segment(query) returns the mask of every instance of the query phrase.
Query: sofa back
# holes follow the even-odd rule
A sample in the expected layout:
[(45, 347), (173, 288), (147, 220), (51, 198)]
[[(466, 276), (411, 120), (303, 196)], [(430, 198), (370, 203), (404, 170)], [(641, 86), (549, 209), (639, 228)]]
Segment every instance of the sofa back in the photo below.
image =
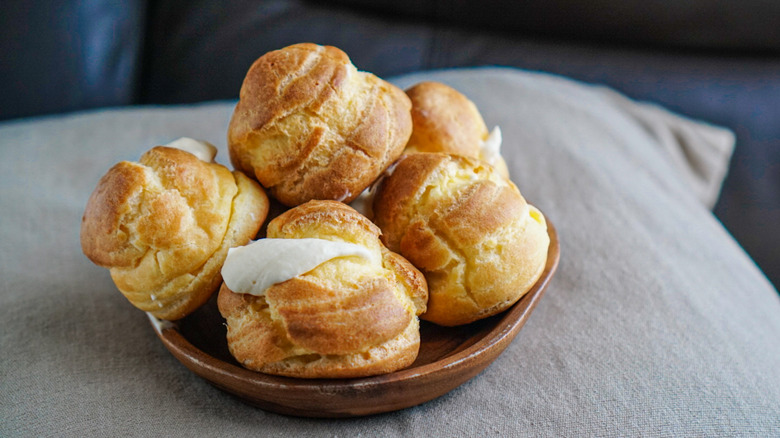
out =
[(202, 0), (123, 1), (101, 0), (5, 0), (0, 25), (4, 31), (0, 46), (3, 62), (0, 71), (1, 119), (97, 107), (144, 103), (179, 103), (237, 97), (238, 89), (248, 66), (259, 54), (303, 40), (339, 46), (348, 53), (358, 67), (386, 77), (418, 70), (501, 63), (528, 68), (547, 67), (516, 56), (524, 42), (541, 40), (590, 42), (684, 49), (728, 51), (735, 53), (780, 54), (780, 2), (768, 0), (694, 0), (682, 2), (669, 0), (532, 0), (526, 1), (498, 0), (469, 1), (465, 0), (348, 0), (324, 1), (278, 0), (217, 2)]

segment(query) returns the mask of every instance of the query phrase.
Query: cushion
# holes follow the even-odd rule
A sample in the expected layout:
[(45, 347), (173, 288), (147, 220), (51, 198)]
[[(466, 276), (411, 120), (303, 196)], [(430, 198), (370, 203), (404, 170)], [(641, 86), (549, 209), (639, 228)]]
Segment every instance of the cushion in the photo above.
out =
[(539, 207), (557, 228), (562, 247), (559, 270), (525, 327), (500, 357), (475, 378), (436, 400), (401, 411), (352, 420), (317, 420), (270, 414), (239, 401), (189, 372), (159, 342), (145, 315), (131, 306), (114, 287), (106, 270), (93, 265), (81, 254), (78, 234), (83, 207), (101, 175), (120, 159), (136, 159), (146, 149), (184, 135), (211, 141), (221, 149), (217, 160), (227, 164), (226, 128), (235, 101), (183, 106), (118, 109), (0, 123), (0, 184), (3, 218), (0, 224), (0, 341), (3, 401), (0, 405), (0, 436), (82, 435), (281, 436), (408, 436), (413, 435), (494, 436), (770, 436), (780, 428), (780, 300), (776, 291), (708, 209), (730, 150), (728, 131), (678, 117), (660, 108), (634, 104), (611, 92), (555, 77), (507, 69), (479, 69), (422, 73), (395, 80), (403, 87), (422, 80), (440, 80), (457, 88), (476, 102), (489, 126), (500, 125), (504, 139), (504, 154), (513, 179), (527, 199)]

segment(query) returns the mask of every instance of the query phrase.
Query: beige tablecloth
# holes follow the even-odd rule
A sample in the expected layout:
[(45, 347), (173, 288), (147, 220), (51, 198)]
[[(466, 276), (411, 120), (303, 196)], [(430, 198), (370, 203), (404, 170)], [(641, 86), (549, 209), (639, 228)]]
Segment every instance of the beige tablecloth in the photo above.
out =
[(420, 74), (396, 80), (403, 87), (424, 79), (446, 81), (474, 99), (490, 126), (500, 125), (511, 176), (525, 196), (547, 214), (559, 231), (562, 258), (557, 276), (523, 330), (505, 352), (480, 375), (441, 398), (401, 411), (357, 419), (329, 420), (286, 417), (256, 409), (208, 384), (188, 371), (161, 345), (146, 318), (117, 292), (105, 270), (91, 264), (81, 253), (78, 234), (82, 210), (99, 177), (120, 159), (136, 160), (144, 150), (182, 136), (205, 139), (221, 147), (217, 160), (227, 164), (226, 129), (234, 101), (188, 106), (115, 109), (1, 123), (0, 128), (0, 396), (0, 436), (749, 436), (778, 436), (780, 429), (780, 298), (765, 278), (708, 210), (716, 197), (733, 145), (733, 136), (724, 130), (675, 116), (656, 107), (636, 104), (610, 91), (588, 87), (559, 78), (512, 70), (479, 69)]

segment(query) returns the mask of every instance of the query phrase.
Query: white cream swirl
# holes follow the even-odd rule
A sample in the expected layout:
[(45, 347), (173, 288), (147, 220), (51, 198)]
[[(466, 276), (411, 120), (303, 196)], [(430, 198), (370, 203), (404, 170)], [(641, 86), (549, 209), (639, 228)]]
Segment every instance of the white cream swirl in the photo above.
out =
[(186, 137), (181, 137), (165, 145), (165, 146), (183, 150), (192, 154), (204, 162), (213, 162), (214, 159), (217, 153), (217, 148), (209, 142), (201, 141)]
[(276, 238), (264, 238), (244, 246), (229, 249), (227, 257), (221, 271), (224, 281), (228, 288), (234, 292), (262, 296), (269, 287), (305, 273), (325, 262), (338, 257), (357, 256), (372, 260), (376, 257), (366, 248), (360, 245), (344, 242), (313, 238), (292, 239)]
[(481, 159), (489, 164), (493, 165), (497, 163), (500, 157), (500, 150), (502, 142), (502, 134), (500, 128), (496, 125), (482, 145), (480, 152)]

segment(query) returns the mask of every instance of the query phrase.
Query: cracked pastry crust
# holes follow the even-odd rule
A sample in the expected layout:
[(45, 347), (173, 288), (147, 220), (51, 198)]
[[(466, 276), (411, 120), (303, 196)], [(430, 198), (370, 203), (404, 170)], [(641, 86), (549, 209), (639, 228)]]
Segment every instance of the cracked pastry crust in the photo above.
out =
[(239, 172), (232, 172), (220, 164), (204, 162), (188, 152), (159, 145), (146, 152), (138, 162), (123, 161), (112, 167), (101, 179), (88, 201), (82, 220), (80, 237), (83, 253), (96, 264), (108, 268), (117, 287), (134, 306), (161, 319), (174, 320), (182, 318), (207, 301), (221, 283), (220, 270), (230, 247), (244, 245), (255, 237), (268, 212), (268, 198), (258, 184)]
[[(404, 152), (436, 152), (459, 155), (485, 160), (482, 147), (489, 135), (488, 129), (476, 105), (463, 94), (449, 86), (439, 82), (427, 81), (416, 84), (405, 91), (412, 103), (412, 113), (413, 130)], [(508, 171), (505, 161), (499, 156), (493, 164), (502, 176), (508, 177)]]
[(435, 153), (413, 153), (401, 157), (391, 174), (384, 178), (377, 189), (373, 204), (374, 220), (382, 231), (382, 239), (388, 248), (404, 256), (424, 273), (429, 287), (428, 309), (420, 318), (445, 326), (464, 324), (499, 313), (512, 305), (530, 289), (543, 272), (549, 243), (545, 220), (540, 211), (527, 203), (513, 183), (499, 175), (494, 168), (474, 159), (460, 156)]
[(231, 160), (235, 168), (255, 177), (274, 197), (287, 206), (295, 206), (313, 199), (331, 199), (349, 203), (374, 181), (387, 166), (399, 157), (411, 133), (410, 101), (402, 90), (372, 74), (358, 71), (344, 52), (334, 47), (303, 43), (267, 53), (254, 62), (246, 76), (240, 91), (240, 98), (228, 127), (228, 143)]
[(411, 365), (418, 353), (420, 340), (418, 315), (426, 309), (427, 287), (423, 275), (402, 257), (386, 249), (379, 239), (380, 231), (374, 224), (345, 204), (333, 201), (311, 201), (284, 213), (268, 224), (268, 238), (318, 238), (362, 245), (374, 255), (371, 260), (357, 256), (338, 257), (325, 262), (308, 272), (269, 287), (262, 296), (233, 292), (223, 283), (218, 296), (218, 307), (227, 324), (227, 339), (230, 352), (244, 367), (265, 373), (303, 378), (350, 378), (388, 373)]

